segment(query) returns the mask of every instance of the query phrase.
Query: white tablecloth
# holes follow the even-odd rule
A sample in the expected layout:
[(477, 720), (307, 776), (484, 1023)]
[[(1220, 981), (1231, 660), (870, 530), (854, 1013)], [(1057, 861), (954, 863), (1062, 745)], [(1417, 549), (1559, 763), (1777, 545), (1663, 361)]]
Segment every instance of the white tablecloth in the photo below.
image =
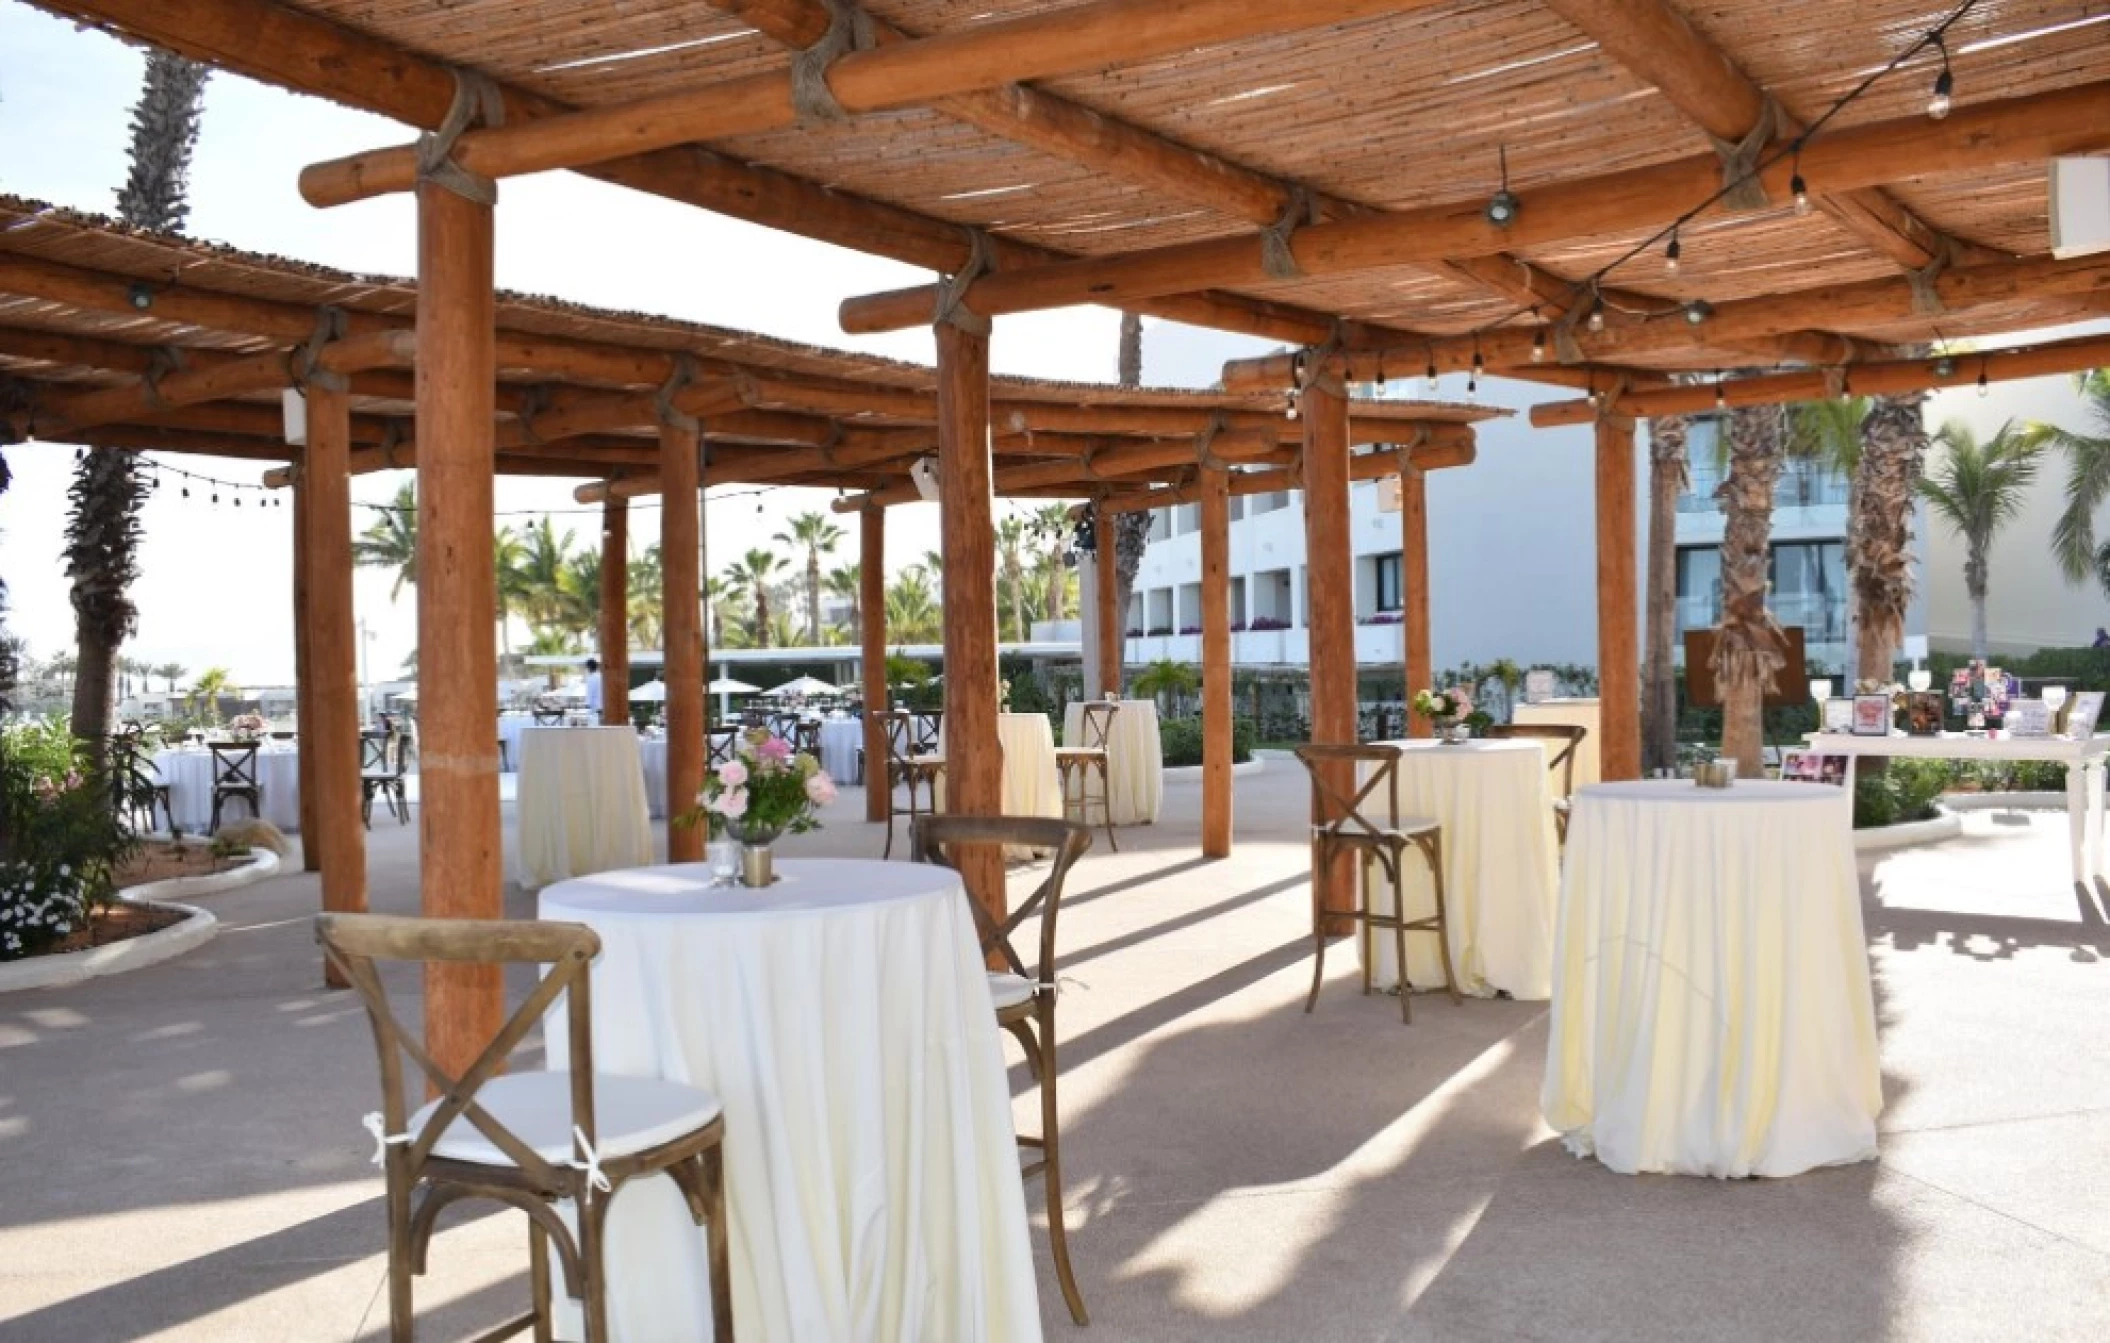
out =
[[(1553, 931), (1558, 898), (1559, 862), (1546, 751), (1534, 739), (1478, 740), (1449, 746), (1418, 739), (1386, 743), (1407, 748), (1398, 770), (1401, 816), (1435, 819), (1440, 825), (1446, 884), (1447, 937), (1460, 991), (1484, 997), (1504, 990), (1519, 1000), (1540, 1000), (1550, 996)], [(1409, 982), (1428, 989), (1442, 983), (1442, 964), (1432, 935), (1408, 934)], [(1419, 853), (1409, 853), (1401, 869), (1409, 911), (1416, 917), (1434, 913), (1433, 885)], [(1378, 983), (1398, 983), (1394, 934), (1373, 929)], [(1373, 908), (1392, 910), (1391, 883), (1372, 866), (1363, 875), (1372, 884)], [(1365, 803), (1365, 815), (1381, 824), (1383, 802), (1374, 796)]]
[[(1003, 751), (1002, 804), (1003, 815), (1061, 819), (1063, 810), (1055, 762), (1053, 730), (1045, 714), (1003, 712), (997, 716), (998, 737)], [(946, 782), (941, 776), (937, 792), (938, 806), (943, 810)], [(941, 726), (940, 751), (948, 751)]]
[[(1113, 818), (1116, 825), (1148, 824), (1155, 821), (1162, 801), (1163, 785), (1162, 750), (1156, 704), (1149, 700), (1124, 700), (1112, 723), (1108, 741)], [(1071, 703), (1066, 711), (1063, 741), (1067, 746), (1082, 746), (1082, 703)]]
[(1603, 784), (1580, 793), (1571, 819), (1554, 967), (1554, 998), (1541, 1108), (1572, 1150), (1622, 1172), (1789, 1176), (1819, 1166), (1873, 1159), (1882, 1100), (1874, 1012), (1847, 803), (1836, 786), (1741, 780), (1728, 790), (1703, 790), (1686, 781)]
[(499, 716), (497, 722), (497, 737), (505, 746), (505, 762), (511, 772), (518, 773), (521, 763), (521, 734), (535, 726), (533, 715), (522, 713), (506, 713)]
[(648, 806), (637, 733), (630, 727), (530, 728), (522, 733), (516, 813), (516, 843), (522, 883), (532, 888), (575, 876), (648, 864), (653, 856)]
[[(541, 892), (540, 917), (589, 924), (604, 940), (593, 974), (595, 1067), (602, 1072), (665, 1078), (711, 1089), (723, 1099), (734, 1315), (741, 1338), (796, 1343), (1038, 1340), (1038, 1308), (1008, 1086), (978, 941), (955, 873), (932, 866), (865, 861), (780, 860), (781, 883), (769, 890), (709, 889), (703, 865), (656, 867), (571, 881)], [(619, 1339), (702, 1339), (709, 1335), (703, 1234), (661, 1178), (622, 1192), (610, 1212), (611, 1322)], [(546, 1032), (550, 1067), (566, 1064), (563, 1033)]]
[[(213, 756), (203, 747), (160, 750), (152, 759), (159, 781), (170, 786), (169, 805), (172, 816), (164, 817), (190, 834), (205, 834), (211, 819), (214, 766)], [(300, 804), (298, 752), (289, 746), (273, 746), (258, 750), (256, 777), (262, 791), (263, 818), (284, 833), (298, 833)], [(250, 815), (246, 801), (232, 801), (222, 808), (222, 823)]]
[[(668, 813), (667, 780), (667, 745), (665, 737), (641, 736), (638, 744), (649, 817), (654, 820), (664, 819)], [(685, 803), (682, 810), (690, 804)]]
[(857, 780), (857, 755), (863, 744), (864, 724), (861, 719), (824, 719), (820, 725), (821, 767), (837, 784), (850, 785)]

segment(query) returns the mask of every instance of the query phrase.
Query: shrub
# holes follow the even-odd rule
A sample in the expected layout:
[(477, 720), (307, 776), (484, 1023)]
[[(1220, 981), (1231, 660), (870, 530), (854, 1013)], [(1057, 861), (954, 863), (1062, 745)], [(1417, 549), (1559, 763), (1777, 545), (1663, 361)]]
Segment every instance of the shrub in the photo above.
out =
[(107, 787), (86, 763), (63, 726), (56, 719), (0, 729), (0, 961), (31, 955), (70, 933), (114, 894), (116, 868), (136, 849), (136, 841), (121, 823)]
[[(1197, 766), (1203, 764), (1203, 730), (1200, 718), (1165, 718), (1159, 723), (1164, 766), (1168, 767)], [(1258, 727), (1250, 718), (1234, 717), (1232, 725), (1232, 758), (1234, 765), (1250, 761)]]
[(1955, 767), (1948, 761), (1890, 758), (1886, 768), (1876, 768), (1872, 761), (1863, 761), (1855, 776), (1854, 827), (1870, 828), (1930, 819), (1936, 815), (1934, 801), (1952, 786), (1956, 776)]

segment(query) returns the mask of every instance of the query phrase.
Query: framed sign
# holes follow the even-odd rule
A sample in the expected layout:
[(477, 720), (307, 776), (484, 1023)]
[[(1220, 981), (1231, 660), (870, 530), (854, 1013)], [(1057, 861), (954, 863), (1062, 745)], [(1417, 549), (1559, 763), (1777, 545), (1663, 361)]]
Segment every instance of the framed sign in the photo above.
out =
[(1928, 691), (1923, 692), (1915, 691), (1905, 695), (1905, 726), (1908, 734), (1918, 736), (1938, 736), (1943, 729), (1946, 698), (1940, 692)]
[(1781, 778), (1789, 780), (1821, 783), (1843, 787), (1847, 779), (1849, 760), (1845, 756), (1821, 754), (1809, 751), (1788, 751), (1784, 757)]
[(1888, 736), (1891, 730), (1892, 702), (1888, 693), (1855, 694), (1852, 703), (1852, 731), (1854, 735), (1871, 736)]
[(1848, 734), (1853, 732), (1854, 706), (1852, 698), (1836, 697), (1825, 700), (1823, 707), (1823, 728), (1825, 732)]
[(2050, 735), (2051, 717), (2049, 706), (2043, 699), (2016, 698), (2008, 703), (2004, 724), (2009, 736), (2016, 738), (2042, 738)]
[(1551, 670), (1536, 669), (1527, 672), (1525, 676), (1524, 691), (1526, 701), (1535, 703), (1553, 698), (1555, 690), (1555, 675)]
[(2076, 738), (2087, 738), (2093, 736), (2104, 705), (2105, 693), (2101, 691), (2081, 691), (2074, 695), (2068, 714), (2068, 734)]

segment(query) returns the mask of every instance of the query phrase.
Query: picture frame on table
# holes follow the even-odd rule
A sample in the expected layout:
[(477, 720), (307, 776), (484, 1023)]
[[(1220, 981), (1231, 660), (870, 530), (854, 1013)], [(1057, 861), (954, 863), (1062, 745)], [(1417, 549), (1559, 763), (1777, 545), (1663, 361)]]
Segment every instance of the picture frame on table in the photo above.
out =
[(2078, 739), (2085, 739), (2093, 736), (2105, 703), (2105, 691), (2079, 691), (2073, 697), (2067, 716), (2068, 736)]
[(1936, 691), (1913, 691), (1905, 695), (1905, 729), (1910, 736), (1937, 736), (1943, 731), (1947, 706), (1945, 695)]
[(1791, 750), (1784, 754), (1781, 777), (1785, 780), (1819, 783), (1843, 787), (1848, 778), (1849, 758), (1845, 756)]
[(1825, 700), (1823, 707), (1823, 731), (1830, 733), (1851, 734), (1854, 729), (1854, 701), (1847, 697), (1836, 697)]
[(2041, 698), (2017, 698), (2009, 702), (2003, 724), (2010, 738), (2045, 738), (2051, 734), (2051, 707)]
[(1891, 733), (1892, 700), (1888, 693), (1855, 694), (1852, 700), (1852, 734), (1859, 736), (1887, 736)]

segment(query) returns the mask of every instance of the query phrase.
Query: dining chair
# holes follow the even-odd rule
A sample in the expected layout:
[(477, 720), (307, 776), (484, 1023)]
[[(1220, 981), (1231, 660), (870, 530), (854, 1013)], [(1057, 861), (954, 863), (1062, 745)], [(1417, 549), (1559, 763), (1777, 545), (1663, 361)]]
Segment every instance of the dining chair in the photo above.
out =
[(817, 721), (798, 720), (794, 726), (790, 738), (795, 751), (812, 755), (818, 760), (821, 752), (821, 724)]
[(368, 829), (371, 825), (371, 808), (377, 794), (383, 797), (391, 813), (402, 824), (407, 824), (409, 817), (406, 783), (408, 754), (410, 735), (407, 730), (399, 730), (390, 734), (383, 744), (381, 768), (362, 771), (362, 817)]
[(258, 747), (253, 743), (234, 743), (216, 742), (208, 745), (212, 758), (213, 784), (210, 829), (216, 835), (220, 827), (224, 802), (237, 798), (247, 804), (252, 818), (261, 819), (261, 787), (258, 776)]
[(1092, 776), (1096, 774), (1099, 785), (1098, 798), (1109, 849), (1118, 851), (1112, 823), (1110, 780), (1110, 731), (1120, 706), (1116, 701), (1085, 701), (1081, 710), (1080, 745), (1057, 748), (1056, 759), (1065, 816), (1071, 816), (1073, 801), (1075, 819), (1082, 824), (1089, 824), (1090, 788)]
[(173, 829), (170, 785), (160, 780), (159, 763), (148, 753), (145, 724), (131, 721), (113, 735), (118, 760), (130, 762), (137, 773), (128, 778), (120, 768), (114, 784), (117, 806), (121, 816), (138, 834), (154, 831), (157, 808)]
[[(1371, 993), (1376, 929), (1390, 929), (1394, 932), (1401, 987), (1402, 1023), (1411, 1024), (1411, 990), (1407, 975), (1406, 937), (1409, 932), (1435, 933), (1448, 992), (1454, 1003), (1461, 1001), (1448, 945), (1440, 824), (1425, 818), (1400, 816), (1397, 773), (1404, 751), (1385, 744), (1302, 745), (1295, 752), (1312, 781), (1310, 836), (1313, 874), (1315, 967), (1304, 1012), (1312, 1012), (1323, 980), (1327, 918), (1337, 916), (1355, 920), (1362, 943), (1362, 993)], [(1376, 862), (1392, 886), (1395, 901), (1391, 914), (1373, 910), (1368, 881), (1356, 879), (1357, 907), (1349, 911), (1323, 911), (1316, 902), (1325, 876), (1342, 853)], [(1416, 849), (1433, 875), (1435, 915), (1414, 920), (1405, 917), (1402, 866), (1406, 849)], [(1374, 819), (1361, 809), (1376, 798), (1386, 809)], [(1345, 779), (1361, 778), (1345, 788)]]
[[(370, 1017), (379, 1056), (383, 1109), (366, 1117), (386, 1180), (390, 1333), (393, 1343), (409, 1343), (414, 1333), (412, 1277), (424, 1273), (435, 1221), (457, 1199), (492, 1198), (528, 1215), (532, 1310), (479, 1337), (496, 1340), (532, 1328), (538, 1340), (552, 1337), (550, 1249), (555, 1248), (566, 1294), (581, 1302), (588, 1343), (608, 1340), (604, 1224), (610, 1204), (627, 1180), (663, 1172), (674, 1180), (697, 1224), (706, 1228), (715, 1340), (733, 1339), (720, 1101), (709, 1091), (662, 1079), (596, 1074), (592, 1067), (590, 968), (601, 939), (583, 924), (522, 921), (436, 920), (377, 915), (321, 914), (314, 924), (326, 958), (357, 990)], [(548, 966), (548, 971), (465, 1070), (454, 1075), (430, 1058), (416, 1024), (406, 1029), (392, 1008), (377, 965), (384, 962)], [(501, 1072), (517, 1044), (543, 1021), (561, 994), (572, 1070)], [(405, 1054), (435, 1097), (407, 1114)], [(561, 1200), (572, 1204), (571, 1223), (553, 1206)]]
[(538, 727), (560, 727), (566, 724), (567, 712), (561, 708), (551, 709), (537, 708), (532, 711), (533, 724)]
[(1490, 725), (1486, 735), (1492, 739), (1533, 739), (1565, 743), (1551, 755), (1548, 761), (1549, 772), (1558, 773), (1559, 783), (1553, 806), (1559, 843), (1565, 845), (1572, 806), (1574, 764), (1581, 743), (1588, 736), (1588, 729), (1582, 725), (1559, 724), (1510, 724)]
[[(945, 771), (945, 756), (934, 752), (925, 753), (919, 749), (918, 715), (912, 711), (890, 710), (880, 714), (885, 727), (888, 755), (885, 784), (885, 821), (887, 832), (883, 858), (890, 858), (894, 834), (895, 790), (905, 785), (907, 792), (907, 812), (912, 827), (919, 816), (933, 815), (937, 812), (936, 788)], [(927, 799), (919, 805), (919, 790), (927, 789)]]
[[(1021, 1168), (1023, 1178), (1042, 1175), (1053, 1256), (1065, 1301), (1077, 1325), (1090, 1323), (1070, 1259), (1061, 1189), (1061, 1151), (1057, 1097), (1056, 1032), (1057, 988), (1056, 930), (1065, 881), (1072, 866), (1093, 842), (1089, 827), (1051, 818), (949, 815), (917, 817), (910, 826), (914, 861), (958, 868), (951, 850), (961, 845), (994, 844), (1052, 852), (1047, 878), (1027, 899), (1013, 907), (1001, 923), (970, 893), (966, 895), (984, 957), (1000, 956), (1006, 969), (987, 974), (998, 1025), (1019, 1040), (1041, 1100), (1041, 1134), (1017, 1136), (1019, 1146), (1039, 1150), (1041, 1158)], [(1037, 958), (1029, 968), (1010, 939), (1021, 923), (1039, 914)]]
[(735, 759), (740, 734), (740, 730), (728, 728), (710, 731), (707, 735), (707, 767), (713, 770)]

